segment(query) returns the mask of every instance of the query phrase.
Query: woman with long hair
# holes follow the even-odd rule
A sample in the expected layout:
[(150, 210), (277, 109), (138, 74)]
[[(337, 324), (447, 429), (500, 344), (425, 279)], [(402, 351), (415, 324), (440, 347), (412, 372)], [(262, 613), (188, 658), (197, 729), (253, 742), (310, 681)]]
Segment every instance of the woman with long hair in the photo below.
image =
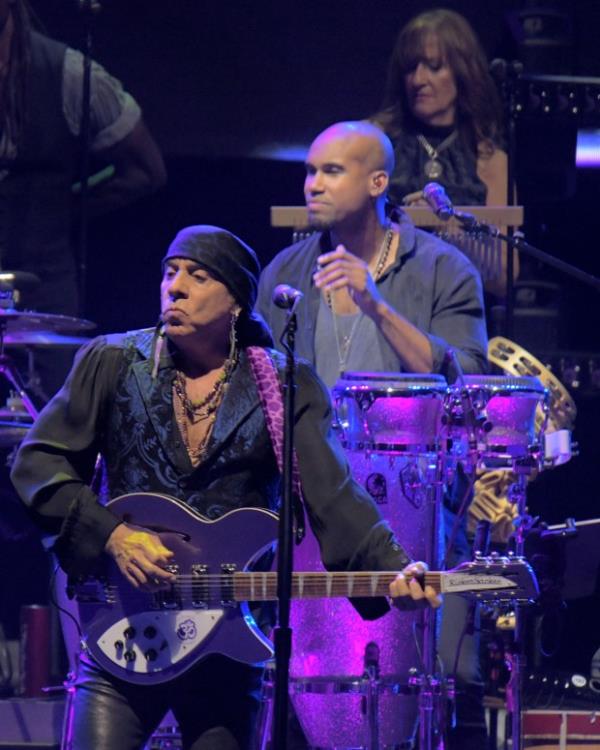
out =
[(438, 182), (445, 187), (452, 201), (459, 205), (498, 205), (507, 203), (507, 157), (502, 148), (502, 113), (500, 99), (488, 69), (487, 60), (474, 31), (464, 17), (449, 9), (436, 9), (419, 14), (408, 22), (399, 33), (390, 61), (383, 108), (371, 119), (384, 129), (395, 145), (396, 166), (389, 189), (393, 202), (409, 204), (419, 201), (424, 184), (433, 181)]

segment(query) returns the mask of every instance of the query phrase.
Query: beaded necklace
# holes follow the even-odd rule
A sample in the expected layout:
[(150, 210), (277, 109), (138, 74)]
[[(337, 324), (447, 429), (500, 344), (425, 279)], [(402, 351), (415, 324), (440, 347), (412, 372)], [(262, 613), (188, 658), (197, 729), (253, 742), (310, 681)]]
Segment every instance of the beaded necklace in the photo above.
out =
[[(223, 366), (223, 371), (207, 395), (198, 402), (191, 401), (187, 393), (185, 374), (177, 369), (173, 383), (173, 402), (175, 417), (187, 451), (193, 464), (199, 463), (203, 456), (213, 428), (216, 416), (216, 412), (223, 399), (232, 373), (237, 363), (237, 351), (234, 356), (226, 360)], [(192, 446), (189, 431), (189, 425), (194, 425), (204, 420), (208, 420), (204, 434), (197, 446)]]

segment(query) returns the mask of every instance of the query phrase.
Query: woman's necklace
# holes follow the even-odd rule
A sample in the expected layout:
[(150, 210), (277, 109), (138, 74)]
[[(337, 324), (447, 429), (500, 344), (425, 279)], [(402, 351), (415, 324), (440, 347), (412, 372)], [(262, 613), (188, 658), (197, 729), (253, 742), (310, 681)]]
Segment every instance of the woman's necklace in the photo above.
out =
[(439, 154), (450, 146), (457, 137), (458, 131), (454, 130), (435, 148), (421, 133), (416, 136), (419, 143), (425, 151), (429, 158), (424, 165), (424, 174), (430, 179), (434, 180), (439, 178), (443, 173), (443, 166), (439, 159)]
[[(332, 313), (333, 326), (337, 349), (340, 373), (345, 370), (353, 339), (355, 333), (362, 316), (360, 310), (356, 315), (349, 332), (340, 334), (338, 323), (338, 316), (335, 311), (333, 298), (330, 292), (326, 292), (326, 301)], [(376, 265), (373, 274), (373, 278), (376, 282), (381, 275), (387, 263), (394, 234), (392, 227), (388, 224), (384, 237), (381, 244)]]

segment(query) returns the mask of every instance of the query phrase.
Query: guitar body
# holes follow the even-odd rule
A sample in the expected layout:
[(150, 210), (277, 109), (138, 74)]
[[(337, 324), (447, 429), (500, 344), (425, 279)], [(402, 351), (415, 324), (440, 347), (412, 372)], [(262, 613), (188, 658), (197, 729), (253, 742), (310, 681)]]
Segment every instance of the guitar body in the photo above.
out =
[(210, 578), (229, 570), (243, 571), (272, 545), (277, 536), (277, 516), (269, 511), (258, 509), (237, 509), (214, 521), (205, 520), (188, 507), (168, 496), (150, 493), (140, 493), (118, 497), (107, 506), (128, 524), (153, 530), (158, 533), (164, 545), (175, 553), (170, 562), (182, 581), (171, 590), (152, 593), (140, 592), (128, 583), (112, 559), (108, 558), (101, 575), (78, 584), (76, 588), (77, 613), (86, 647), (101, 667), (118, 678), (141, 685), (151, 685), (174, 679), (208, 654), (219, 653), (248, 664), (262, 664), (273, 655), (271, 643), (258, 628), (246, 603), (222, 602), (222, 595), (229, 592)]

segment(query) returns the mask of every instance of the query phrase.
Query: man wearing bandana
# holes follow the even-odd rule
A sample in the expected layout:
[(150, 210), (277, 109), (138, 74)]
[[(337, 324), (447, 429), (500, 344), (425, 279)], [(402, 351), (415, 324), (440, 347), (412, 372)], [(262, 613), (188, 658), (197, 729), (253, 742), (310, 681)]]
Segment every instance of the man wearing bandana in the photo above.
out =
[[(104, 506), (90, 486), (98, 453), (103, 457), (108, 498), (134, 492), (162, 493), (176, 497), (203, 516), (214, 520), (241, 506), (277, 510), (280, 485), (279, 471), (251, 360), (257, 351), (266, 352), (273, 370), (281, 380), (284, 361), (271, 347), (271, 336), (261, 319), (253, 313), (260, 267), (253, 251), (234, 235), (218, 227), (191, 226), (179, 232), (163, 260), (160, 321), (156, 328), (98, 337), (81, 351), (63, 388), (44, 410), (20, 449), (11, 477), (20, 495), (47, 535), (63, 569), (73, 579), (86, 573), (104, 555), (110, 555), (133, 588), (157, 592), (174, 581), (167, 567), (172, 555), (156, 533), (129, 526)], [(141, 748), (166, 710), (172, 709), (179, 723), (185, 748), (223, 750), (250, 747), (262, 671), (220, 655), (210, 655), (179, 677), (158, 686), (140, 686), (119, 680), (102, 669), (84, 649), (81, 653), (74, 698), (73, 750)], [(309, 365), (299, 363), (295, 431), (299, 471), (308, 518), (320, 543), (324, 564), (330, 570), (384, 570), (423, 571), (423, 563), (411, 563), (368, 496), (351, 478), (342, 450), (330, 429), (330, 404), (326, 390)], [(401, 573), (390, 586), (390, 596), (406, 605), (440, 604), (432, 589)], [(388, 609), (384, 600), (355, 603), (365, 617), (377, 617)]]

